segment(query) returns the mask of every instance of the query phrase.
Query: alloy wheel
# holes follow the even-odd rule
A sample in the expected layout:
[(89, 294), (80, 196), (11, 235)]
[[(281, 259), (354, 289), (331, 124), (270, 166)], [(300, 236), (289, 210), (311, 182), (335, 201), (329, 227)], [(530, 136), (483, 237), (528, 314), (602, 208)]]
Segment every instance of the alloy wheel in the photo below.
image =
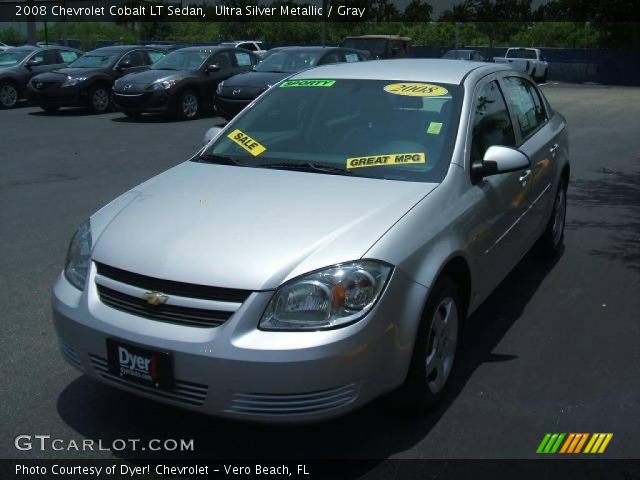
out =
[(106, 90), (102, 89), (98, 89), (94, 91), (91, 99), (94, 110), (100, 112), (107, 110), (110, 101), (109, 94)]
[(4, 84), (0, 86), (0, 103), (4, 107), (9, 108), (15, 106), (18, 100), (18, 94), (17, 90), (13, 85), (9, 84)]
[(430, 329), (427, 348), (426, 367), (427, 383), (430, 391), (434, 394), (439, 393), (444, 387), (453, 367), (455, 357), (458, 338), (458, 328), (459, 316), (455, 301), (450, 297), (445, 297), (435, 310)]
[(554, 215), (552, 233), (553, 241), (555, 245), (559, 244), (562, 238), (564, 228), (566, 213), (566, 193), (564, 188), (559, 188), (556, 196), (554, 210)]
[(186, 93), (182, 98), (181, 106), (184, 117), (189, 118), (193, 118), (198, 112), (198, 100), (194, 93)]

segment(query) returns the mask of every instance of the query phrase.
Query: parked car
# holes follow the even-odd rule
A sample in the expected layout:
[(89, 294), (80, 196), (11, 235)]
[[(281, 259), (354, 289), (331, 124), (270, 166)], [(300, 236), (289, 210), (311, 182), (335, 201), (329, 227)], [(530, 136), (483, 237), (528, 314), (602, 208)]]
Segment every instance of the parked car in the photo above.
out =
[(483, 62), (490, 61), (482, 53), (477, 50), (463, 49), (454, 49), (446, 52), (442, 57), (444, 59), (469, 60), (467, 61), (479, 61)]
[(92, 378), (128, 392), (204, 413), (257, 421), (296, 422), (321, 419), (347, 413), (390, 391), (403, 410), (419, 412), (441, 400), (455, 372), (456, 356), (465, 321), (536, 242), (541, 252), (556, 255), (562, 248), (569, 166), (566, 122), (527, 75), (502, 65), (434, 59), (400, 59), (323, 66), (298, 73), (271, 89), (225, 127), (208, 132), (209, 143), (192, 158), (130, 190), (92, 215), (73, 236), (64, 268), (53, 287), (53, 318), (62, 353), (70, 364)]
[(173, 114), (184, 119), (193, 119), (204, 110), (210, 109), (213, 105), (213, 96), (219, 82), (233, 75), (250, 70), (259, 62), (258, 56), (251, 52), (229, 47), (189, 47), (173, 51), (145, 71), (128, 74), (115, 82), (113, 91), (114, 104), (128, 116), (137, 117), (143, 113), (160, 112)]
[(216, 92), (216, 109), (219, 114), (228, 119), (234, 116), (270, 87), (291, 74), (314, 66), (345, 62), (358, 62), (370, 59), (368, 53), (364, 51), (335, 47), (327, 47), (309, 46), (307, 47), (283, 47), (271, 49), (260, 63), (256, 66), (255, 70), (237, 75), (219, 83)]
[(5, 44), (6, 43), (0, 42), (0, 52), (4, 51), (10, 48), (14, 48), (13, 46)]
[(518, 70), (525, 72), (537, 81), (546, 82), (548, 71), (548, 63), (540, 49), (536, 48), (508, 48), (505, 57), (494, 57), (495, 63), (505, 63)]
[(362, 36), (356, 36), (346, 37), (341, 44), (342, 47), (369, 51), (373, 59), (397, 58), (408, 57), (412, 39), (408, 37), (404, 37), (395, 35), (364, 35)]
[(27, 84), (32, 77), (41, 73), (66, 66), (82, 55), (83, 51), (65, 47), (53, 47), (19, 46), (0, 52), (0, 108), (11, 108), (17, 105), (18, 101), (27, 97)]
[(262, 57), (268, 52), (263, 47), (263, 42), (259, 41), (233, 41), (229, 42), (221, 42), (218, 46), (222, 47), (226, 47), (237, 48), (250, 51), (254, 53), (260, 57)]
[(160, 49), (134, 45), (124, 46), (112, 46), (100, 48), (87, 53), (65, 68), (58, 69), (33, 77), (29, 83), (29, 95), (32, 102), (46, 111), (54, 111), (61, 107), (87, 107), (95, 113), (107, 112), (111, 107), (111, 89), (115, 80), (128, 73), (147, 69), (153, 63), (164, 56), (164, 51)]

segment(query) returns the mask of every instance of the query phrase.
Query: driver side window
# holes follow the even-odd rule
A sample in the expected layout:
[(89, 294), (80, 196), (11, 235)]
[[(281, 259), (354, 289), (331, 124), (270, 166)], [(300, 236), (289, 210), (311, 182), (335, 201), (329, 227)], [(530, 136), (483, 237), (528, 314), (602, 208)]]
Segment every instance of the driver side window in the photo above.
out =
[(516, 143), (514, 131), (505, 100), (496, 81), (491, 81), (481, 88), (475, 100), (475, 104), (473, 108), (473, 127), (471, 153), (471, 163), (481, 162), (486, 150), (493, 145), (497, 145), (514, 147)]

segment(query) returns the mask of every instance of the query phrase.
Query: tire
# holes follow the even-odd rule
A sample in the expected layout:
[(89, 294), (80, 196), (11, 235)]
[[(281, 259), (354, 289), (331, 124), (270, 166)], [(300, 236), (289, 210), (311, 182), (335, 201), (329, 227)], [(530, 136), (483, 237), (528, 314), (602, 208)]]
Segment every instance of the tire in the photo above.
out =
[(40, 108), (46, 112), (48, 113), (52, 113), (58, 111), (59, 109), (59, 107), (55, 106), (42, 106), (41, 104)]
[(90, 110), (94, 113), (103, 113), (109, 111), (111, 104), (111, 96), (108, 87), (103, 85), (98, 85), (93, 87), (89, 93), (89, 106)]
[(564, 229), (566, 221), (567, 195), (567, 183), (565, 179), (561, 179), (554, 200), (554, 205), (548, 222), (544, 232), (538, 240), (535, 247), (537, 252), (543, 256), (548, 257), (554, 257), (562, 248), (564, 237)]
[(135, 119), (140, 119), (143, 113), (131, 111), (124, 111), (124, 113), (128, 118)]
[(181, 119), (188, 120), (196, 119), (200, 111), (200, 102), (196, 93), (192, 90), (186, 90), (180, 95), (176, 104), (176, 116)]
[(15, 107), (17, 104), (19, 99), (19, 95), (18, 91), (16, 87), (13, 83), (9, 82), (5, 82), (0, 85), (0, 108), (4, 108), (7, 109)]
[(458, 286), (450, 276), (443, 276), (435, 284), (428, 298), (416, 336), (412, 358), (406, 380), (392, 399), (395, 409), (403, 414), (416, 415), (422, 414), (437, 405), (445, 396), (451, 379), (455, 372), (457, 354), (465, 310)]

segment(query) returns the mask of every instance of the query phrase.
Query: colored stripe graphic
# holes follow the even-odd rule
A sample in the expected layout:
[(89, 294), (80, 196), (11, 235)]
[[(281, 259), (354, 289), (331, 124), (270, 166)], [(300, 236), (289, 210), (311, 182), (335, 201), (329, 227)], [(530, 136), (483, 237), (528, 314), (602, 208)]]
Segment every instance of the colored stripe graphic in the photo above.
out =
[(563, 433), (546, 433), (543, 438), (538, 447), (535, 453), (542, 454), (578, 454), (582, 453), (589, 454), (603, 454), (614, 435), (611, 433), (571, 433), (567, 434)]
[(556, 453), (562, 442), (565, 436), (565, 433), (546, 433), (538, 447), (537, 453), (552, 454)]

